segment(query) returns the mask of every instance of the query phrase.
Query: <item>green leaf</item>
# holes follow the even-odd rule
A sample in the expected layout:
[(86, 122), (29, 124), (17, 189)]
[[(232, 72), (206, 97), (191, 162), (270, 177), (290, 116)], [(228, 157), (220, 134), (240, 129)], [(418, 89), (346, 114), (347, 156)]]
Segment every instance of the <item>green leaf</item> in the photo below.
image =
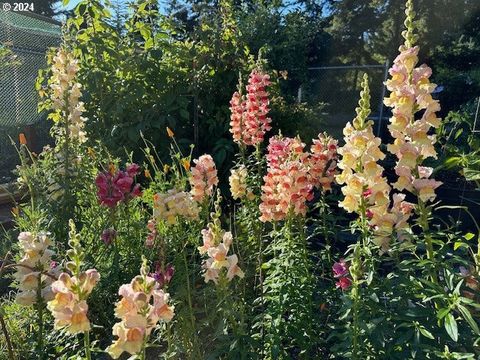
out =
[(466, 168), (463, 169), (464, 176), (466, 180), (473, 181), (480, 180), (480, 171), (472, 169)]
[(465, 320), (466, 320), (474, 332), (478, 335), (480, 335), (480, 331), (478, 326), (477, 324), (471, 315), (470, 311), (464, 306), (459, 304), (457, 307), (460, 312)]
[(449, 314), (445, 317), (444, 326), (449, 336), (451, 337), (453, 341), (457, 342), (458, 340), (458, 328), (457, 323), (452, 313), (447, 313)]
[(456, 250), (462, 247), (468, 248), (468, 245), (466, 243), (462, 242), (455, 242), (454, 245), (454, 250)]
[(62, 3), (63, 6), (69, 5), (68, 4), (70, 0), (63, 0)]
[(476, 236), (474, 234), (469, 232), (470, 233), (468, 233), (463, 236), (465, 240), (469, 241), (470, 240)]
[(434, 337), (427, 329), (423, 327), (419, 327), (419, 330), (421, 334), (425, 337), (430, 339), (434, 339)]

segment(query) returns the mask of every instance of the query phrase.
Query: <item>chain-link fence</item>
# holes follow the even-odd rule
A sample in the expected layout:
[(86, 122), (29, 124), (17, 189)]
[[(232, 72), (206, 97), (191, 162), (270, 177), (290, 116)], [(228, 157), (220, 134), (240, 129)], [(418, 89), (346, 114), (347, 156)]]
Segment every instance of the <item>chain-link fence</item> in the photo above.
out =
[(316, 104), (321, 103), (325, 104), (323, 116), (325, 120), (325, 130), (333, 136), (339, 139), (342, 139), (342, 130), (347, 122), (352, 120), (355, 115), (355, 108), (357, 107), (363, 74), (367, 73), (369, 77), (369, 82), (371, 97), (371, 106), (372, 112), (370, 118), (376, 122), (375, 127), (376, 133), (381, 135), (384, 131), (386, 111), (383, 105), (383, 98), (385, 94), (384, 82), (386, 79), (388, 68), (388, 63), (375, 65), (351, 65), (314, 67), (309, 69), (310, 80), (298, 88), (298, 101), (310, 104)]
[(10, 49), (15, 57), (13, 64), (9, 64), (0, 67), (0, 183), (7, 181), (11, 170), (18, 164), (18, 159), (10, 138), (17, 140), (20, 132), (25, 133), (31, 149), (36, 152), (49, 141), (48, 134), (49, 123), (45, 120), (45, 114), (38, 113), (37, 108), (39, 98), (35, 88), (35, 83), (39, 70), (46, 67), (46, 52), (49, 47), (55, 47), (59, 45), (61, 40), (61, 27), (59, 23), (51, 19), (27, 12), (0, 11), (0, 46)]

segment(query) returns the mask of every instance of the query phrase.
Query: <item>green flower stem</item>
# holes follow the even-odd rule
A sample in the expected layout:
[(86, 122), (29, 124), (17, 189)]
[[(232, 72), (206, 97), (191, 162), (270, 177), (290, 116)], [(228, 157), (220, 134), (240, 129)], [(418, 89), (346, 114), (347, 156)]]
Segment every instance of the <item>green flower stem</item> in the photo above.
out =
[(331, 246), (328, 229), (327, 226), (327, 208), (325, 192), (323, 190), (321, 193), (321, 197), (320, 201), (321, 207), (320, 209), (321, 213), (321, 219), (322, 223), (321, 224), (323, 235), (325, 241), (327, 252), (328, 266), (330, 267), (332, 263), (331, 258)]
[(91, 360), (91, 351), (90, 338), (89, 331), (85, 331), (84, 334), (84, 343), (86, 359), (89, 360)]
[(424, 234), (425, 238), (425, 244), (426, 248), (427, 258), (433, 263), (434, 267), (433, 271), (430, 271), (430, 276), (433, 283), (438, 284), (438, 279), (436, 271), (436, 267), (435, 256), (433, 246), (432, 238), (430, 233), (429, 222), (428, 223), (429, 212), (424, 202), (419, 198), (418, 199), (419, 225), (420, 225)]
[(370, 233), (368, 221), (366, 213), (367, 213), (367, 203), (363, 195), (362, 196), (359, 209), (360, 209), (360, 214), (359, 223), (361, 231), (361, 241), (356, 243), (354, 250), (351, 269), (352, 281), (352, 285), (351, 296), (353, 304), (352, 313), (353, 330), (352, 347), (352, 359), (361, 359), (361, 352), (359, 348), (359, 341), (360, 335), (359, 326), (360, 318), (359, 314), (360, 306), (360, 288), (359, 283), (360, 279), (361, 257), (362, 250), (368, 246)]
[(37, 352), (40, 360), (45, 358), (44, 347), (44, 336), (43, 332), (44, 328), (43, 320), (44, 306), (43, 299), (41, 293), (42, 288), (41, 281), (41, 275), (39, 275), (38, 282), (38, 286), (36, 292), (36, 308), (38, 317), (37, 318), (37, 324), (38, 328), (37, 337)]
[(183, 256), (186, 278), (187, 296), (187, 300), (189, 308), (189, 313), (190, 317), (191, 327), (193, 334), (192, 342), (193, 346), (192, 355), (195, 357), (200, 354), (198, 347), (197, 337), (195, 329), (195, 317), (194, 317), (192, 300), (191, 291), (191, 287), (189, 275), (189, 271), (187, 258), (186, 253), (185, 247), (182, 252)]
[(43, 305), (39, 303), (38, 308), (38, 324), (37, 345), (37, 349), (40, 360), (45, 358), (45, 353), (43, 347)]
[(140, 351), (137, 355), (137, 358), (140, 360), (145, 360), (146, 358), (146, 350), (147, 340), (148, 342), (147, 337), (145, 337), (143, 342), (142, 347)]

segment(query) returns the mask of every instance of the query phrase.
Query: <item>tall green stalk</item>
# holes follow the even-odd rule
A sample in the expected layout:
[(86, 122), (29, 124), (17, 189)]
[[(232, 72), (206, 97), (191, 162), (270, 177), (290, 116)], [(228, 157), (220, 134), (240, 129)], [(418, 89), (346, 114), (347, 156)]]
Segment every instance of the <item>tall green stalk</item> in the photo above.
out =
[(193, 337), (192, 339), (192, 344), (193, 348), (191, 353), (192, 359), (201, 359), (200, 353), (201, 354), (198, 348), (197, 334), (196, 333), (195, 318), (193, 310), (193, 305), (191, 291), (191, 287), (189, 275), (189, 270), (187, 258), (186, 253), (185, 247), (182, 252), (183, 253), (183, 257), (185, 272), (185, 276), (187, 292), (187, 301), (189, 309), (189, 313), (191, 329)]
[(89, 331), (85, 331), (84, 334), (84, 343), (86, 359), (89, 360), (91, 360), (91, 348)]
[(418, 206), (419, 224), (422, 229), (424, 236), (426, 249), (427, 259), (431, 261), (433, 265), (433, 270), (430, 270), (430, 276), (433, 283), (438, 284), (438, 280), (436, 266), (435, 257), (432, 238), (430, 231), (429, 224), (429, 213), (428, 209), (423, 201), (418, 197)]

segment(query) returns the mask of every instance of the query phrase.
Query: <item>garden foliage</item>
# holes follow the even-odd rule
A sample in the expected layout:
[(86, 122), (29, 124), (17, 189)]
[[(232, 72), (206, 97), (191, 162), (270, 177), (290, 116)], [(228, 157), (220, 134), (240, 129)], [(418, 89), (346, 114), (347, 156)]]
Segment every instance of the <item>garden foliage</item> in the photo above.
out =
[[(182, 44), (183, 51), (197, 53), (193, 66), (201, 66), (199, 78), (184, 80), (188, 72), (181, 73), (169, 66), (185, 60), (162, 34), (172, 30), (167, 22), (144, 21), (158, 13), (145, 2), (138, 6), (123, 35), (112, 31), (98, 2), (92, 0), (81, 2), (71, 23), (76, 34), (66, 33), (65, 44), (50, 57), (51, 69), (42, 75), (47, 82), (38, 86), (44, 98), (41, 107), (49, 110), (55, 146), (37, 155), (30, 152), (24, 140), (18, 151), (23, 163), (17, 168), (18, 184), (28, 194), (13, 210), (18, 240), (12, 250), (3, 255), (0, 274), (12, 274), (10, 288), (0, 306), (2, 359), (107, 359), (130, 355), (138, 359), (315, 359), (338, 358), (367, 359), (476, 359), (480, 354), (479, 305), (480, 232), (461, 234), (454, 223), (434, 221), (439, 207), (435, 190), (442, 185), (427, 161), (438, 156), (435, 129), (442, 127), (429, 66), (419, 64), (412, 0), (407, 0), (404, 40), (389, 72), (385, 104), (393, 110), (388, 128), (394, 141), (385, 147), (373, 131), (368, 76), (364, 76), (355, 118), (345, 126), (341, 142), (321, 132), (307, 146), (299, 136), (274, 135), (275, 122), (271, 99), (275, 83), (262, 59), (232, 60), (231, 66), (240, 69), (239, 88), (230, 90), (230, 125), (227, 129), (234, 143), (224, 155), (196, 155), (177, 136), (190, 130), (173, 121), (189, 106), (177, 87), (155, 88), (155, 84), (208, 82), (219, 69), (203, 63), (208, 40)], [(219, 190), (219, 164), (232, 160), (228, 192)], [(126, 164), (107, 150), (113, 141), (132, 151)], [(224, 36), (212, 45), (239, 48), (226, 22)], [(162, 137), (161, 146), (169, 150), (160, 154), (151, 140)], [(150, 62), (153, 56), (166, 60), (157, 68)], [(132, 153), (142, 153), (143, 163), (134, 163)], [(88, 93), (92, 81), (102, 92)], [(388, 153), (394, 160), (390, 170), (385, 160)], [(213, 81), (211, 91), (225, 91)], [(94, 53), (86, 53), (94, 39)], [(5, 234), (12, 241), (14, 232)]]

